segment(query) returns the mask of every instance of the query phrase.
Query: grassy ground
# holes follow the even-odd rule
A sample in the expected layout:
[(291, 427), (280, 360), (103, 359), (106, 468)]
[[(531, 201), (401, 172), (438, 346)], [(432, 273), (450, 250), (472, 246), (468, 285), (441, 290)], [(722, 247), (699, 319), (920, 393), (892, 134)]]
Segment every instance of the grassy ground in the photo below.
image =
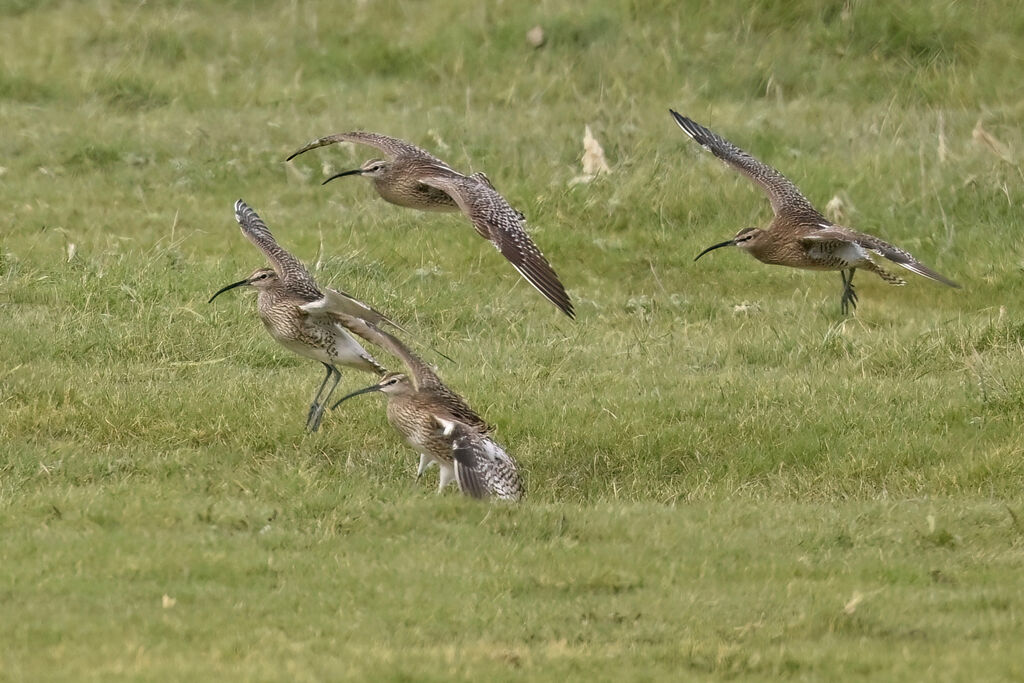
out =
[[(0, 4), (0, 313), (0, 679), (13, 680), (636, 679), (714, 678), (1019, 680), (1024, 629), (1024, 352), (1021, 135), (1024, 14), (1000, 3), (773, 3), (712, 11), (692, 3), (417, 3), (383, 2), (82, 3), (8, 1)], [(276, 346), (263, 331), (244, 291), (205, 304), (210, 294), (263, 262), (237, 230), (230, 207), (242, 196), (318, 277), (390, 312), (458, 360), (439, 371), (491, 421), (527, 471), (530, 499), (518, 508), (478, 505), (412, 482), (415, 458), (387, 427), (379, 400), (352, 401), (311, 437), (301, 427), (320, 369)], [(847, 223), (902, 245), (965, 288), (951, 291), (916, 277), (900, 290), (861, 274), (858, 316), (838, 315), (839, 276), (767, 267), (724, 249), (692, 264), (699, 250), (771, 215), (762, 195), (687, 139), (667, 115), (670, 105), (782, 169), (821, 207), (838, 196)], [(373, 154), (369, 149), (325, 148), (285, 165), (286, 154), (317, 135), (363, 127), (410, 139), (466, 170), (482, 170), (530, 220), (532, 232), (577, 301), (579, 322), (564, 320), (458, 217), (408, 212), (381, 202), (361, 180), (318, 181)], [(586, 124), (605, 146), (612, 174), (574, 187)], [(540, 24), (548, 42), (534, 50), (524, 35)], [(345, 389), (367, 383), (349, 372)]]

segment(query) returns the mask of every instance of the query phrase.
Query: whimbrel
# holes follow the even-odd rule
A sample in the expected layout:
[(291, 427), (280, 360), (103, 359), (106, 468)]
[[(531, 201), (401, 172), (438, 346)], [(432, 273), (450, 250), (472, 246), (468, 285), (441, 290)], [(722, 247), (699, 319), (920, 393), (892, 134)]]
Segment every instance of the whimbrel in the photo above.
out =
[(680, 128), (699, 144), (762, 188), (769, 198), (774, 214), (771, 224), (765, 229), (750, 227), (741, 229), (734, 238), (711, 246), (699, 254), (695, 260), (715, 249), (728, 246), (738, 247), (764, 263), (816, 270), (840, 270), (842, 281), (841, 311), (845, 314), (851, 305), (855, 309), (858, 298), (852, 282), (855, 271), (860, 268), (873, 272), (891, 285), (903, 285), (906, 281), (882, 269), (870, 257), (877, 254), (908, 270), (954, 288), (959, 288), (958, 284), (920, 263), (909, 253), (876, 237), (835, 224), (817, 211), (792, 182), (775, 169), (761, 162), (715, 133), (688, 118), (669, 110)]
[(439, 493), (453, 480), (463, 493), (472, 497), (518, 500), (523, 496), (524, 490), (516, 462), (491, 436), (491, 427), (467, 405), (463, 398), (447, 387), (430, 367), (393, 335), (379, 329), (374, 323), (353, 316), (343, 316), (346, 327), (356, 334), (386, 350), (401, 360), (407, 368), (407, 373), (388, 373), (376, 384), (351, 393), (339, 400), (333, 407), (354, 396), (375, 391), (383, 392), (388, 398), (386, 413), (391, 425), (420, 456), (417, 477), (433, 464), (438, 464), (440, 471)]
[(570, 318), (575, 318), (573, 305), (557, 275), (526, 231), (526, 217), (509, 204), (483, 173), (465, 175), (452, 169), (448, 164), (406, 141), (370, 132), (350, 132), (326, 136), (312, 141), (288, 157), (288, 161), (307, 151), (337, 142), (351, 142), (372, 146), (387, 155), (390, 159), (370, 159), (359, 168), (330, 176), (323, 184), (344, 176), (360, 175), (371, 180), (376, 190), (384, 200), (400, 206), (427, 211), (461, 211), (469, 218), (479, 235), (489, 240), (529, 283)]
[[(223, 287), (210, 298), (209, 303), (222, 293), (237, 287), (250, 286), (257, 290), (257, 311), (269, 334), (280, 344), (294, 353), (319, 361), (327, 371), (309, 409), (306, 426), (313, 433), (318, 429), (326, 406), (341, 377), (337, 364), (384, 376), (386, 370), (345, 330), (344, 321), (350, 315), (373, 321), (395, 324), (373, 309), (343, 292), (328, 288), (321, 289), (301, 262), (278, 244), (262, 219), (242, 201), (235, 202), (235, 217), (245, 237), (264, 253), (273, 268), (258, 268), (247, 278)], [(324, 397), (324, 391), (332, 377), (333, 382)]]

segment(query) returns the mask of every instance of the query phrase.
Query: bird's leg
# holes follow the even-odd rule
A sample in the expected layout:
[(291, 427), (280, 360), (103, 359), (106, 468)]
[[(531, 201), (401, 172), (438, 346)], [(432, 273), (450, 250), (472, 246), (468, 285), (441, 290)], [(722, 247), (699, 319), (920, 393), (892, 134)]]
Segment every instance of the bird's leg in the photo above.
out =
[(843, 291), (841, 299), (841, 312), (845, 315), (851, 306), (855, 310), (857, 303), (858, 297), (852, 284), (855, 268), (850, 268), (840, 272), (843, 284)]
[[(324, 409), (324, 405), (320, 400), (323, 391), (332, 375), (338, 371), (335, 368), (327, 363), (322, 363), (326, 369), (325, 376), (310, 406), (307, 418), (306, 428), (311, 432), (316, 432), (319, 427)], [(336, 378), (335, 387), (338, 380)]]
[(432, 458), (425, 453), (421, 453), (416, 478), (418, 481), (424, 473), (430, 466), (433, 462)]
[(454, 464), (444, 463), (439, 463), (440, 473), (440, 478), (438, 492), (440, 494), (448, 484), (456, 479)]
[(840, 273), (843, 287), (841, 295), (841, 310), (845, 315), (846, 311), (846, 303), (845, 299), (848, 286), (847, 281), (846, 273), (845, 269), (839, 271)]
[(316, 408), (320, 405), (320, 397), (327, 382), (330, 378), (333, 372), (333, 368), (326, 363), (322, 363), (326, 370), (325, 376), (314, 397), (309, 409), (309, 412), (307, 416), (307, 425), (312, 418)]
[(341, 373), (331, 365), (331, 373), (335, 377), (324, 399), (317, 404), (316, 409), (312, 417), (312, 424), (307, 423), (307, 427), (310, 432), (315, 432), (319, 429), (325, 409), (329, 403), (330, 396), (334, 391), (340, 381)]
[(334, 381), (323, 400), (320, 402), (322, 407), (321, 412), (330, 404), (330, 400), (340, 381), (341, 377), (340, 371), (335, 367), (331, 365), (331, 369), (334, 375)]
[(849, 292), (850, 302), (855, 309), (858, 301), (858, 296), (856, 292), (852, 283), (854, 274), (856, 269), (851, 267), (847, 280), (847, 285)]

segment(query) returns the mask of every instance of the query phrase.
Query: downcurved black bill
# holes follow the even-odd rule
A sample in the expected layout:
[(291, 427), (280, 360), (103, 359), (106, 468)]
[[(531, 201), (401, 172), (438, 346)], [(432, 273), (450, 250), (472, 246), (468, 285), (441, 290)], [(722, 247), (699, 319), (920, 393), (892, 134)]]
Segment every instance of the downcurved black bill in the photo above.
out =
[(322, 182), (322, 186), (326, 184), (332, 180), (342, 177), (351, 175), (362, 174), (362, 169), (355, 169), (348, 171), (338, 173), (328, 178)]
[(376, 384), (353, 392), (339, 399), (331, 408), (333, 411), (341, 403), (355, 396), (362, 394), (381, 390), (380, 384)]
[(713, 250), (724, 247), (731, 246), (735, 246), (735, 239), (731, 239), (726, 241), (713, 245), (707, 248), (698, 255), (694, 260), (695, 262), (704, 255)]
[(241, 281), (230, 284), (224, 287), (215, 293), (207, 302), (210, 303), (221, 294), (231, 289), (250, 284), (248, 278)]

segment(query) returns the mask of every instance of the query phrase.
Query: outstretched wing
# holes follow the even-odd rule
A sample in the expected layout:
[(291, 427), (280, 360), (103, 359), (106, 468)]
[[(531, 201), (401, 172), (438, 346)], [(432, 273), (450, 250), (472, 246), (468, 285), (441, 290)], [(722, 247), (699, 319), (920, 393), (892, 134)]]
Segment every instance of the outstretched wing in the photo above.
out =
[(357, 316), (336, 311), (334, 315), (347, 329), (370, 342), (383, 348), (396, 357), (400, 359), (407, 368), (410, 376), (416, 389), (444, 387), (443, 383), (430, 367), (403, 343), (392, 335), (382, 330), (374, 323)]
[(330, 315), (339, 313), (356, 317), (375, 324), (385, 323), (405, 333), (410, 334), (403, 327), (375, 309), (344, 292), (330, 288), (323, 288), (324, 297), (298, 307), (308, 313)]
[[(330, 288), (323, 288), (323, 297), (298, 307), (309, 315), (322, 315), (333, 317), (342, 314), (358, 318), (376, 325), (387, 324), (412, 338), (412, 333), (393, 320), (361, 301), (344, 292)], [(454, 362), (450, 357), (432, 346), (426, 345), (430, 349), (449, 361)], [(418, 345), (423, 346), (422, 342), (414, 339)]]
[(502, 447), (489, 436), (479, 432), (471, 426), (441, 417), (435, 417), (444, 434), (450, 438), (457, 482), (464, 493), (478, 499), (496, 498), (502, 500), (519, 501), (524, 493), (524, 488), (516, 462)]
[(681, 129), (695, 141), (718, 158), (738, 171), (763, 189), (769, 198), (773, 211), (777, 215), (808, 217), (816, 217), (821, 215), (792, 182), (774, 168), (765, 164), (712, 131), (670, 109), (670, 112)]
[(297, 156), (313, 149), (339, 142), (350, 142), (367, 145), (376, 148), (392, 158), (400, 156), (422, 156), (438, 162), (444, 164), (424, 150), (406, 141), (399, 139), (371, 132), (355, 131), (330, 135), (313, 140), (289, 156), (285, 161), (289, 161)]
[(315, 281), (301, 262), (278, 244), (265, 223), (255, 211), (240, 199), (235, 202), (235, 217), (245, 237), (262, 251), (278, 275), (283, 281), (306, 282), (312, 287), (312, 292), (317, 292)]
[(492, 242), (502, 254), (528, 282), (569, 317), (575, 317), (572, 303), (557, 275), (526, 231), (525, 216), (510, 205), (493, 187), (489, 182), (479, 178), (454, 173), (434, 175), (417, 179), (423, 184), (440, 190), (448, 194), (471, 221), (479, 234)]

